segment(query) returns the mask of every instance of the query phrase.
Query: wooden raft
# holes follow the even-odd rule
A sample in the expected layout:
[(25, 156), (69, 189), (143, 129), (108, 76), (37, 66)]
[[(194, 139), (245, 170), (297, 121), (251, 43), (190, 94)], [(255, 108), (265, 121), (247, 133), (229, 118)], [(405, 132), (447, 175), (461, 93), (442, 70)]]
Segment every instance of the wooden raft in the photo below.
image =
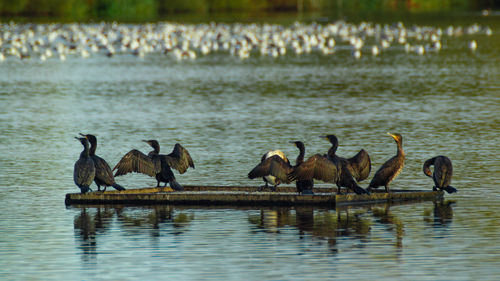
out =
[(151, 188), (129, 189), (122, 191), (110, 190), (105, 192), (73, 193), (66, 194), (65, 205), (82, 204), (124, 204), (137, 205), (170, 204), (209, 205), (253, 205), (276, 206), (308, 205), (333, 207), (342, 205), (369, 204), (385, 202), (420, 201), (443, 199), (443, 191), (403, 190), (394, 190), (390, 194), (377, 190), (369, 195), (358, 195), (351, 193), (344, 195), (335, 194), (337, 188), (314, 188), (314, 195), (302, 195), (297, 193), (295, 187), (279, 187), (277, 192), (258, 192), (256, 186), (184, 186), (185, 191), (175, 192), (169, 187)]

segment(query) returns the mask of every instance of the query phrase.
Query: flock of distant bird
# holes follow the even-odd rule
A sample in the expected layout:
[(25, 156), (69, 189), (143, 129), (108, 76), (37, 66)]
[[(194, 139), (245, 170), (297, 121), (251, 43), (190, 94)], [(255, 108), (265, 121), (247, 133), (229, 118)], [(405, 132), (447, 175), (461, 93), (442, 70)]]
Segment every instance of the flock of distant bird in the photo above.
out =
[[(402, 22), (391, 24), (377, 24), (369, 22), (362, 22), (357, 24), (338, 21), (333, 23), (323, 24), (314, 23), (308, 24), (297, 22), (289, 26), (274, 24), (227, 24), (221, 23), (199, 24), (183, 24), (163, 22), (152, 24), (125, 24), (111, 23), (89, 24), (21, 24), (12, 22), (0, 24), (0, 62), (9, 58), (26, 59), (33, 58), (43, 62), (53, 57), (59, 58), (62, 62), (69, 56), (86, 58), (99, 54), (111, 57), (117, 54), (130, 54), (141, 57), (154, 53), (162, 53), (180, 60), (193, 59), (213, 53), (228, 53), (243, 60), (258, 54), (263, 56), (278, 57), (290, 52), (296, 55), (318, 52), (327, 55), (334, 54), (339, 49), (348, 49), (354, 58), (360, 58), (364, 52), (377, 56), (392, 48), (420, 55), (431, 52), (439, 52), (447, 41), (444, 37), (456, 37), (481, 34), (488, 36), (494, 34), (490, 27), (477, 24), (466, 26), (450, 26), (446, 28), (414, 25), (406, 27)], [(469, 38), (468, 48), (473, 51), (478, 48), (477, 40)]]
[[(386, 193), (390, 192), (389, 184), (399, 175), (404, 166), (405, 154), (403, 148), (403, 140), (401, 135), (388, 133), (395, 141), (397, 145), (397, 154), (385, 162), (377, 171), (373, 177), (367, 189), (360, 187), (358, 183), (369, 176), (371, 169), (371, 161), (367, 152), (362, 148), (353, 158), (344, 158), (336, 155), (338, 140), (335, 135), (322, 136), (331, 143), (331, 147), (326, 154), (316, 154), (304, 161), (305, 149), (304, 144), (300, 141), (293, 142), (299, 150), (299, 154), (293, 167), (283, 152), (279, 150), (269, 151), (262, 156), (261, 162), (250, 171), (248, 175), (250, 179), (262, 177), (266, 184), (258, 189), (269, 188), (275, 192), (277, 187), (280, 183), (296, 183), (297, 192), (303, 194), (313, 194), (314, 180), (335, 184), (338, 188), (338, 195), (342, 193), (340, 188), (344, 187), (358, 194), (369, 194), (373, 189), (384, 185)], [(194, 168), (194, 163), (188, 151), (180, 144), (176, 143), (173, 150), (169, 155), (160, 154), (160, 146), (156, 140), (143, 140), (153, 148), (147, 155), (135, 149), (127, 152), (112, 170), (105, 160), (95, 154), (97, 145), (96, 136), (89, 134), (81, 134), (77, 138), (84, 148), (74, 166), (74, 181), (83, 194), (91, 190), (90, 185), (95, 182), (99, 191), (104, 187), (103, 192), (109, 185), (118, 190), (126, 190), (122, 186), (116, 183), (114, 177), (124, 175), (131, 172), (141, 173), (156, 178), (158, 188), (160, 183), (169, 184), (171, 188), (177, 191), (183, 191), (183, 186), (177, 182), (172, 168), (183, 174), (189, 167)], [(445, 156), (437, 156), (425, 161), (423, 167), (424, 174), (432, 178), (435, 184), (433, 190), (439, 189), (452, 193), (457, 191), (454, 187), (450, 186), (452, 174), (452, 162)], [(432, 173), (430, 166), (435, 166)], [(115, 175), (111, 172), (116, 170)]]

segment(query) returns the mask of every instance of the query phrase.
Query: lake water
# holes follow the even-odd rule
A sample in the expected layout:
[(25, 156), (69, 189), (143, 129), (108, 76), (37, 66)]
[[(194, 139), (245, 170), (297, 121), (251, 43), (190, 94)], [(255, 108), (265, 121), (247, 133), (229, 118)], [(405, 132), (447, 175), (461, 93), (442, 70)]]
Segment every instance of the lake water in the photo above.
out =
[[(477, 35), (447, 39), (441, 52), (422, 55), (404, 53), (403, 48), (391, 48), (380, 56), (365, 55), (355, 60), (349, 48), (340, 46), (335, 54), (327, 56), (315, 52), (299, 56), (292, 53), (276, 58), (253, 55), (245, 61), (219, 52), (190, 61), (179, 61), (158, 53), (139, 58), (129, 55), (80, 57), (68, 57), (67, 61), (7, 58), (0, 65), (0, 274), (4, 280), (66, 279), (73, 280), (106, 279), (252, 280), (385, 279), (410, 280), (496, 280), (500, 274), (500, 163), (500, 25), (491, 25), (493, 36)], [(146, 152), (150, 149), (141, 139), (158, 139), (164, 153), (168, 153), (176, 142), (183, 143), (194, 159), (197, 168), (177, 177), (181, 184), (232, 185), (261, 185), (261, 180), (250, 181), (246, 175), (268, 149), (281, 149), (293, 160), (298, 153), (289, 140), (303, 140), (307, 156), (326, 151), (330, 145), (319, 135), (336, 134), (340, 140), (338, 155), (351, 156), (363, 147), (370, 154), (374, 170), (395, 153), (397, 147), (386, 132), (397, 132), (403, 135), (406, 161), (403, 173), (391, 184), (394, 189), (431, 189), (433, 184), (422, 172), (423, 161), (437, 155), (447, 155), (454, 164), (453, 184), (460, 192), (446, 196), (445, 201), (335, 209), (309, 208), (209, 208), (201, 206), (164, 206), (142, 207), (112, 206), (64, 206), (64, 194), (78, 191), (72, 179), (73, 165), (83, 147), (73, 138), (80, 132), (96, 134), (98, 141), (97, 153), (113, 166), (125, 153), (134, 148)], [(118, 182), (129, 189), (156, 185), (155, 180), (139, 173), (116, 178)], [(470, 39), (476, 39), (478, 47), (474, 53), (467, 48)], [(438, 22), (442, 26), (458, 23)]]

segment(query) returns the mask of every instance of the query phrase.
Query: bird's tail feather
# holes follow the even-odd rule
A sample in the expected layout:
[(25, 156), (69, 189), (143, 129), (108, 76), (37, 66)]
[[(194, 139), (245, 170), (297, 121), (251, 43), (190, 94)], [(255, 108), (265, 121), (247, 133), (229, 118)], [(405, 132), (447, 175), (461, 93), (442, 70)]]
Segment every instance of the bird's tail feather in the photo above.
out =
[(366, 190), (362, 188), (358, 185), (357, 184), (353, 184), (352, 186), (352, 190), (357, 194), (368, 194), (370, 193)]
[(122, 191), (122, 190), (126, 190), (124, 187), (116, 183), (115, 183), (111, 186), (117, 190)]
[(448, 187), (443, 188), (446, 192), (450, 194), (453, 193), (457, 192), (457, 189), (451, 186), (446, 186)]
[(183, 186), (180, 184), (175, 180), (171, 180), (169, 183), (170, 187), (175, 190), (177, 191), (181, 191), (183, 190)]

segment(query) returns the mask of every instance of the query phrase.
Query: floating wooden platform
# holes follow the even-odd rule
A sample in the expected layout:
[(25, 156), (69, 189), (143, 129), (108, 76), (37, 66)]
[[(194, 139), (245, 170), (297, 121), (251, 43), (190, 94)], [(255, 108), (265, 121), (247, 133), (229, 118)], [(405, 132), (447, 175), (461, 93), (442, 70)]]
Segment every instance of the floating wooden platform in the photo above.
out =
[(123, 191), (110, 190), (105, 192), (74, 193), (66, 194), (65, 205), (82, 204), (128, 204), (141, 205), (164, 204), (205, 205), (253, 205), (278, 206), (309, 205), (335, 207), (340, 205), (363, 204), (369, 204), (385, 202), (420, 201), (443, 199), (443, 191), (403, 190), (395, 190), (388, 194), (377, 190), (369, 195), (357, 195), (353, 193), (342, 195), (336, 195), (337, 188), (314, 188), (314, 195), (302, 195), (297, 193), (294, 187), (279, 187), (277, 192), (266, 191), (262, 192), (257, 191), (258, 187), (253, 186), (184, 186), (185, 190), (181, 192), (175, 192), (170, 187), (130, 189)]

